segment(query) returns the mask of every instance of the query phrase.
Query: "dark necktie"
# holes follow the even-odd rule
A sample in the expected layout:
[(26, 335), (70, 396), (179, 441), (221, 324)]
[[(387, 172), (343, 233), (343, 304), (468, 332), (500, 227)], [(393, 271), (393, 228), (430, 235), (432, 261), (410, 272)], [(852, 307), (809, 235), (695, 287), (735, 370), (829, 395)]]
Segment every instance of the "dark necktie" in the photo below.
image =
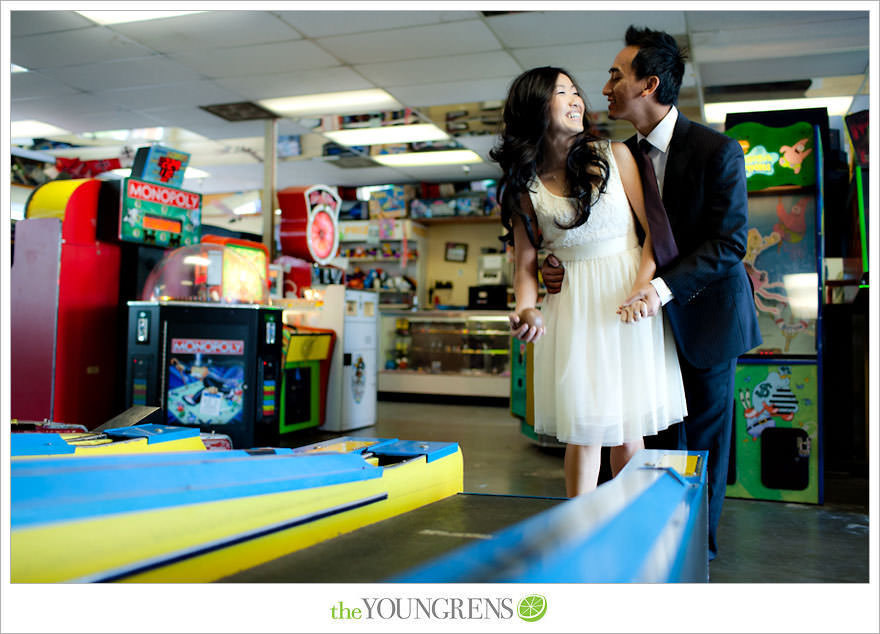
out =
[(640, 163), (645, 202), (646, 217), (651, 234), (655, 259), (658, 268), (665, 266), (678, 256), (678, 251), (658, 187), (654, 167), (648, 153), (652, 146), (645, 138), (639, 142), (639, 148), (642, 154)]

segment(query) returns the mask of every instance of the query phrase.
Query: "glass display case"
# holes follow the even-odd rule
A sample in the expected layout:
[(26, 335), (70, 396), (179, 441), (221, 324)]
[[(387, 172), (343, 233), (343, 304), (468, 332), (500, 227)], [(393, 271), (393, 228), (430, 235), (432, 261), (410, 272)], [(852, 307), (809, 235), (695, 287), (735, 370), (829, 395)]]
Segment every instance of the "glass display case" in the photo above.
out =
[(507, 311), (462, 311), (383, 311), (381, 319), (380, 348), (383, 358), (379, 379), (379, 391), (495, 397), (509, 398), (510, 392), (510, 335)]

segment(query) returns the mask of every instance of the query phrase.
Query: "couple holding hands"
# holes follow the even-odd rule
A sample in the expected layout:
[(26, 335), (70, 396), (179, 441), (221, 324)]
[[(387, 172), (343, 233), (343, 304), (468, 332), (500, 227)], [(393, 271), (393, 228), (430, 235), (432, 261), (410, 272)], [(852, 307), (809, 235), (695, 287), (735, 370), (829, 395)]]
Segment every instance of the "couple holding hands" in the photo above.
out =
[[(736, 141), (686, 118), (675, 108), (684, 72), (685, 53), (667, 33), (630, 26), (604, 88), (609, 118), (630, 121), (637, 133), (622, 144), (599, 138), (589, 132), (589, 114), (574, 78), (562, 68), (544, 67), (529, 70), (513, 81), (504, 107), (501, 139), (490, 155), (504, 171), (500, 182), (502, 221), (514, 250), (516, 311), (510, 318), (513, 335), (522, 341), (534, 343), (535, 432), (554, 436), (566, 444), (564, 468), (567, 494), (572, 497), (596, 488), (603, 446), (609, 446), (613, 476), (646, 442), (658, 448), (708, 450), (709, 504), (709, 558), (717, 553), (716, 531), (725, 492), (733, 413), (735, 358), (761, 343), (751, 286), (741, 260), (746, 252), (747, 194), (743, 152)], [(538, 312), (538, 248), (548, 251), (541, 272), (548, 292)]]

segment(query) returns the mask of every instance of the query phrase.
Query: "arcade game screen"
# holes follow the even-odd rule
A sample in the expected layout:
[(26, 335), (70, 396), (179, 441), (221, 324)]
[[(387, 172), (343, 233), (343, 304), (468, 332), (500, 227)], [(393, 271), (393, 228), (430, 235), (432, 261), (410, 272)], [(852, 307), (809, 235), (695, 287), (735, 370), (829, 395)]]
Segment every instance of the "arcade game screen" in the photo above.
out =
[(226, 254), (232, 253), (237, 256), (224, 255), (223, 262), (223, 297), (237, 297), (241, 303), (261, 303), (265, 301), (265, 288), (268, 284), (266, 277), (267, 263), (265, 254), (262, 250), (235, 245), (226, 245)]

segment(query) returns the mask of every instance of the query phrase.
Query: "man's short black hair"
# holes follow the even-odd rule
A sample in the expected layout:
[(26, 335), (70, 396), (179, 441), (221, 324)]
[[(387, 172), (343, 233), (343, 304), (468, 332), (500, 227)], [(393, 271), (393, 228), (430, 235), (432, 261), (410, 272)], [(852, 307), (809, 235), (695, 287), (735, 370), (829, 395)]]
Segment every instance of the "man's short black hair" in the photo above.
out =
[(683, 77), (687, 51), (681, 48), (673, 37), (665, 32), (629, 26), (625, 35), (626, 46), (635, 46), (640, 49), (632, 61), (632, 67), (639, 80), (656, 74), (660, 81), (655, 95), (658, 102), (662, 105), (676, 104)]

